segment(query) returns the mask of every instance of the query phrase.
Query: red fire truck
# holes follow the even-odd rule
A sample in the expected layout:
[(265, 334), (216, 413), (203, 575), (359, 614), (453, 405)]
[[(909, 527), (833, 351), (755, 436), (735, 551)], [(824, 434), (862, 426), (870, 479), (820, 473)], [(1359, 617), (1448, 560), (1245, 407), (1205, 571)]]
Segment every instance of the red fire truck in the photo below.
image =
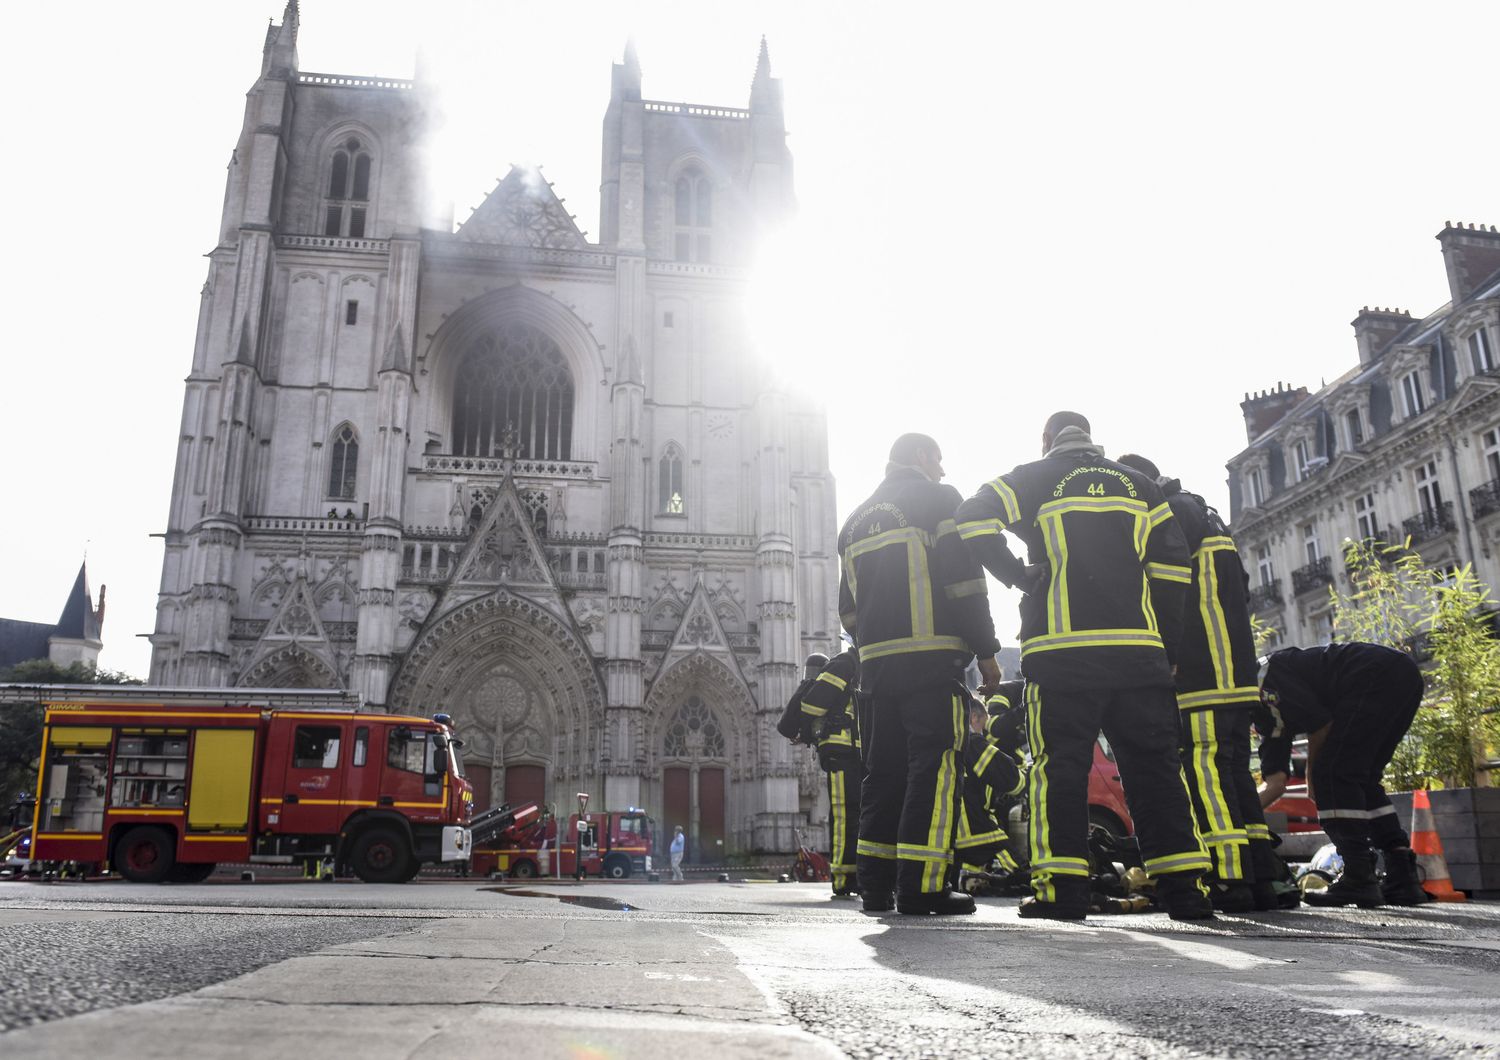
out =
[(481, 875), (497, 870), (515, 879), (554, 875), (580, 877), (591, 874), (617, 880), (650, 872), (655, 822), (642, 810), (578, 812), (567, 818), (559, 860), (556, 817), (542, 815), (535, 804), (526, 804), (514, 811), (515, 823), (499, 832), (494, 839), (480, 843), (474, 848), (471, 871)]
[(11, 686), (0, 686), (0, 702), (39, 701), (44, 704), (43, 746), (30, 858), (38, 861), (107, 864), (132, 882), (205, 880), (218, 862), (301, 863), (329, 859), (368, 882), (405, 882), (425, 863), (468, 860), (473, 792), (461, 772), (448, 719), (363, 712), (354, 698), (341, 692), (240, 689), (175, 689), (134, 686)]

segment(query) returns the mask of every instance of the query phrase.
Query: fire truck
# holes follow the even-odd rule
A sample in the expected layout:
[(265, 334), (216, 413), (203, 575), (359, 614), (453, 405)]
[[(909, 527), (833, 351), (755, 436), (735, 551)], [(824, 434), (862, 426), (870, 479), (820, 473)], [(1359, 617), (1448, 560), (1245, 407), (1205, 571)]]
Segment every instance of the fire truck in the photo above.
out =
[(470, 857), (472, 789), (463, 777), (448, 716), (424, 717), (367, 712), (346, 692), (244, 689), (180, 689), (125, 686), (0, 686), (0, 702), (42, 702), (44, 709), (41, 764), (29, 857), (35, 861), (108, 865), (132, 883), (205, 880), (218, 863), (294, 864), (328, 860), (368, 882), (405, 882), (425, 863), (465, 861)]
[(648, 873), (652, 868), (651, 851), (655, 839), (653, 820), (642, 810), (586, 812), (586, 796), (579, 796), (585, 808), (567, 819), (559, 852), (557, 816), (543, 815), (535, 804), (525, 804), (513, 812), (514, 822), (496, 832), (495, 838), (476, 843), (470, 868), (478, 875), (498, 871), (517, 879), (554, 875), (581, 878), (589, 874), (617, 880)]

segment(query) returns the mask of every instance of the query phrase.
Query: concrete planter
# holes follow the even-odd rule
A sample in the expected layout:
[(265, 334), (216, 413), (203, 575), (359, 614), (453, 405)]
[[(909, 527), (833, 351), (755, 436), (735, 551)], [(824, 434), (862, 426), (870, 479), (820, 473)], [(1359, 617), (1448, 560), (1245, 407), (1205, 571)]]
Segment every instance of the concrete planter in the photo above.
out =
[[(1500, 897), (1500, 788), (1459, 788), (1429, 791), (1434, 821), (1455, 888), (1480, 897)], [(1410, 832), (1411, 814), (1411, 792), (1390, 795), (1403, 825)]]

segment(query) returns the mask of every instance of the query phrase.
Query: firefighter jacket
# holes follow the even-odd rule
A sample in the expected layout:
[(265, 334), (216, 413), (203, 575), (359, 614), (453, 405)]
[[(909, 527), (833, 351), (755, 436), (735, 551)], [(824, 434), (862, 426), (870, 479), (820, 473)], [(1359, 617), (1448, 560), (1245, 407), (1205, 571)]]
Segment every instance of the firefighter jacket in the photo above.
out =
[(1422, 679), (1416, 662), (1403, 651), (1372, 643), (1348, 642), (1310, 648), (1284, 648), (1269, 655), (1260, 682), (1261, 694), (1252, 715), (1261, 738), (1259, 754), (1262, 775), (1289, 773), (1292, 743), (1298, 734), (1310, 734), (1337, 720), (1352, 720), (1361, 707), (1380, 709), (1383, 693), (1421, 695)]
[(1182, 491), (1176, 479), (1159, 481), (1174, 516), (1185, 537), (1191, 557), (1192, 579), (1183, 616), (1183, 635), (1176, 654), (1176, 683), (1179, 708), (1190, 710), (1250, 704), (1258, 698), (1256, 676), (1258, 664), (1248, 605), (1248, 575), (1233, 541), (1219, 515), (1198, 496)]
[(838, 538), (841, 564), (840, 618), (859, 648), (862, 689), (881, 696), (942, 684), (961, 677), (973, 655), (992, 656), (1000, 648), (994, 634), (983, 571), (958, 534), (954, 514), (961, 498), (955, 489), (931, 481), (914, 468), (893, 466), (877, 490), (845, 523)]
[(814, 677), (803, 679), (785, 706), (776, 726), (778, 733), (787, 739), (796, 743), (811, 744), (813, 737), (808, 718), (802, 713), (802, 701), (807, 692), (818, 679)]
[[(958, 510), (959, 531), (984, 564), (1000, 580), (1025, 591), (1020, 607), (1022, 663), (1027, 680), (1062, 691), (1172, 685), (1171, 660), (1181, 633), (1183, 599), (1191, 578), (1185, 541), (1158, 486), (1145, 475), (1105, 459), (1083, 431), (1067, 427), (1043, 459), (1020, 466), (986, 484)], [(1007, 546), (1001, 532), (1009, 530), (1026, 543), (1030, 564), (1044, 565), (1045, 573), (1029, 585), (1025, 567)]]
[(1014, 680), (1002, 683), (986, 701), (986, 708), (989, 716), (986, 726), (986, 734), (989, 740), (1007, 754), (1014, 756), (1026, 747), (1026, 712), (1023, 699), (1024, 680)]
[(842, 768), (858, 759), (861, 748), (853, 704), (854, 696), (858, 682), (858, 656), (852, 647), (835, 656), (811, 682), (807, 682), (800, 703), (800, 710), (810, 742), (816, 742), (820, 766), (826, 771)]
[(1001, 799), (1018, 794), (1025, 787), (1025, 775), (1012, 758), (986, 737), (971, 732), (965, 737), (964, 754), (966, 770), (962, 794), (963, 816), (954, 844), (960, 849), (983, 847), (1004, 842), (1007, 836), (993, 809)]

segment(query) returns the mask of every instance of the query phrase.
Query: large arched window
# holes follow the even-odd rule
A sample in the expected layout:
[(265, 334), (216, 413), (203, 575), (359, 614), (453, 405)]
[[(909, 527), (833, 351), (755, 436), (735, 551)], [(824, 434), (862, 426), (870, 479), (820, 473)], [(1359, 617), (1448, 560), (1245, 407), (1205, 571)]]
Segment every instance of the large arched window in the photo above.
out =
[(457, 455), (518, 457), (528, 459), (571, 459), (574, 385), (558, 344), (536, 328), (513, 321), (489, 332), (472, 344), (458, 370), (453, 401), (453, 449)]
[(659, 462), (659, 510), (662, 514), (677, 515), (685, 515), (685, 496), (683, 482), (683, 462), (681, 449), (674, 442), (667, 445)]
[(674, 258), (679, 261), (708, 262), (712, 256), (712, 241), (711, 232), (713, 221), (712, 184), (699, 170), (689, 169), (677, 178), (674, 189)]
[(724, 736), (717, 720), (700, 696), (692, 695), (678, 708), (666, 730), (663, 748), (666, 757), (681, 759), (724, 759), (726, 755)]
[(351, 424), (343, 423), (334, 434), (330, 451), (328, 487), (328, 497), (335, 499), (353, 499), (356, 491), (358, 456), (358, 439)]
[(329, 180), (324, 211), (324, 234), (330, 236), (347, 236), (353, 238), (363, 238), (365, 234), (369, 197), (372, 159), (368, 146), (357, 136), (350, 136), (339, 144), (333, 153), (329, 171)]

